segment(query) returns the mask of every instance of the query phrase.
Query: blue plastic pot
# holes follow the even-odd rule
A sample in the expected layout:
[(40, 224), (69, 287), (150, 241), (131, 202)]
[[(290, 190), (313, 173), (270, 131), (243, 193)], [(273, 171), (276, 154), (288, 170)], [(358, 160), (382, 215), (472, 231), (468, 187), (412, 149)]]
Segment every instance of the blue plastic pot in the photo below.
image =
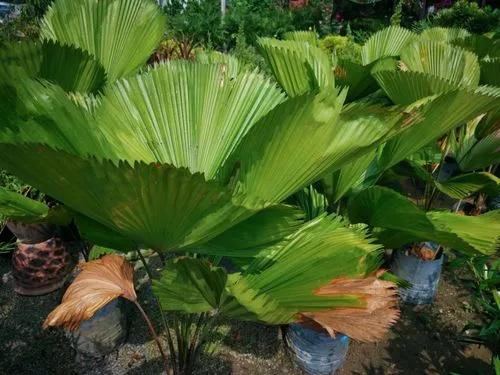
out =
[(331, 375), (343, 365), (348, 351), (349, 339), (347, 336), (338, 333), (335, 338), (331, 338), (328, 334), (307, 328), (299, 324), (290, 324), (286, 332), (285, 340), (289, 351), (294, 361), (302, 370), (311, 375)]
[(443, 257), (442, 255), (437, 259), (429, 261), (421, 259), (412, 255), (407, 255), (402, 251), (397, 251), (395, 255), (391, 269), (394, 274), (412, 284), (410, 288), (400, 288), (399, 291), (400, 298), (406, 303), (419, 305), (422, 304), (429, 304), (434, 301), (437, 290), (443, 263)]
[(127, 338), (127, 313), (124, 301), (120, 298), (112, 301), (97, 311), (91, 319), (82, 322), (79, 328), (69, 333), (71, 344), (78, 353), (86, 356), (98, 358), (106, 355), (117, 349)]

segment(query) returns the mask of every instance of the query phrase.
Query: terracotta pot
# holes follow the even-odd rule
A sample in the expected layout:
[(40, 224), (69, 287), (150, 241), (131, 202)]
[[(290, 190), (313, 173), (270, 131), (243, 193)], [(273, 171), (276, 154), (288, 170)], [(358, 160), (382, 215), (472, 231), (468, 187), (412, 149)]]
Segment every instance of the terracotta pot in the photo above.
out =
[(56, 236), (43, 242), (35, 244), (19, 243), (12, 256), (12, 273), (14, 281), (14, 290), (18, 293), (24, 295), (41, 295), (49, 293), (61, 287), (73, 269), (76, 263), (67, 248), (67, 244)]

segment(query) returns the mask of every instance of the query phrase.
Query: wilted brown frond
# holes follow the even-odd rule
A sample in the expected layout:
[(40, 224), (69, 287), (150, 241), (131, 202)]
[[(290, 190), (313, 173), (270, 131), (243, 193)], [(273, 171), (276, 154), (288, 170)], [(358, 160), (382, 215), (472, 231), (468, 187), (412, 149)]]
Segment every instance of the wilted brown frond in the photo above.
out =
[(114, 299), (119, 297), (123, 297), (132, 301), (136, 301), (137, 297), (134, 289), (133, 280), (133, 268), (123, 257), (114, 254), (104, 256), (100, 259), (86, 263), (81, 264), (81, 271), (64, 295), (62, 302), (57, 308), (50, 313), (44, 323), (44, 328), (51, 326), (63, 326), (71, 330), (78, 328), (81, 322), (90, 318), (94, 315), (96, 311)]
[(397, 306), (397, 292), (395, 284), (389, 281), (380, 280), (375, 275), (362, 279), (353, 279), (343, 278), (335, 279), (329, 284), (318, 289), (315, 294), (319, 296), (354, 295), (365, 301), (365, 306), (360, 308), (339, 308), (326, 311), (314, 312), (305, 312), (301, 314), (302, 321), (307, 324), (309, 319), (316, 322), (332, 336), (338, 331), (356, 340), (364, 342), (373, 342), (381, 339), (390, 327), (399, 318), (399, 310)]

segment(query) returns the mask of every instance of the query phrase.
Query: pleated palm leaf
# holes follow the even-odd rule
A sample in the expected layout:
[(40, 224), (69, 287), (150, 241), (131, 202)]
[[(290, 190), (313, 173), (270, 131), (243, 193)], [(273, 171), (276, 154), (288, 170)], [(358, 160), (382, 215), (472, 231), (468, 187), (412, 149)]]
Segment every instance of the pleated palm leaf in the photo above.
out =
[(264, 247), (255, 255), (242, 272), (229, 274), (222, 268), (214, 266), (203, 260), (184, 257), (169, 261), (160, 280), (154, 282), (154, 290), (164, 309), (194, 313), (208, 312), (234, 319), (261, 322), (269, 324), (285, 324), (295, 322), (313, 323), (333, 334), (340, 331), (360, 341), (375, 341), (380, 339), (399, 314), (395, 307), (396, 294), (393, 282), (379, 280), (375, 272), (378, 267), (381, 253), (380, 246), (373, 244), (362, 228), (346, 227), (340, 217), (322, 215), (303, 225), (300, 229), (271, 246)]
[[(122, 32), (128, 10), (147, 9), (149, 2), (87, 1), (76, 4), (61, 0), (54, 4), (44, 21), (44, 34), (83, 49), (96, 58), (104, 68), (108, 79), (96, 96), (87, 96), (36, 69), (3, 86), (3, 95), (16, 94), (0, 104), (0, 112), (5, 120), (0, 130), (0, 165), (63, 203), (72, 213), (85, 236), (96, 243), (122, 250), (149, 247), (159, 251), (194, 251), (231, 256), (231, 252), (218, 241), (233, 228), (246, 229), (246, 233), (261, 234), (258, 244), (236, 255), (251, 258), (245, 274), (233, 274), (224, 289), (234, 289), (223, 307), (230, 316), (276, 324), (304, 319), (314, 313), (339, 308), (357, 308), (364, 311), (372, 298), (379, 298), (376, 291), (392, 290), (392, 284), (382, 284), (373, 290), (351, 294), (334, 290), (331, 296), (315, 296), (313, 291), (336, 278), (347, 277), (354, 283), (376, 271), (379, 248), (361, 232), (345, 228), (340, 219), (326, 218), (302, 226), (304, 217), (297, 209), (280, 203), (286, 198), (317, 180), (324, 173), (359, 157), (399, 131), (405, 115), (395, 109), (369, 103), (344, 106), (345, 92), (336, 88), (321, 65), (309, 60), (320, 83), (314, 89), (288, 96), (259, 73), (228, 69), (227, 63), (173, 62), (158, 65), (138, 75), (129, 75), (137, 69), (135, 62), (125, 69), (117, 51), (110, 53), (103, 39), (116, 40), (115, 30), (106, 28), (114, 21), (123, 46), (135, 43), (140, 51), (142, 40)], [(387, 328), (397, 316), (392, 291), (385, 306), (390, 310), (382, 327)], [(102, 4), (122, 7), (118, 16)], [(301, 260), (309, 265), (306, 273), (298, 272)], [(208, 287), (214, 293), (218, 291), (217, 283), (211, 282)], [(339, 246), (338, 256), (329, 253), (332, 246)], [(104, 14), (115, 14), (116, 19), (99, 18)], [(322, 232), (331, 233), (321, 245)], [(336, 245), (337, 240), (343, 232), (346, 240)], [(185, 295), (191, 305), (196, 294)], [(380, 338), (381, 330), (366, 339)], [(61, 15), (69, 17), (66, 30)], [(295, 268), (294, 277), (288, 278), (291, 267)], [(305, 256), (294, 257), (300, 250)], [(197, 265), (188, 268), (196, 273)], [(183, 285), (175, 284), (175, 291)]]
[[(460, 125), (494, 109), (500, 92), (497, 88), (485, 87), (478, 87), (480, 72), (478, 60), (474, 53), (441, 41), (431, 41), (427, 40), (432, 34), (421, 37), (400, 27), (392, 26), (373, 35), (363, 47), (364, 65), (341, 61), (335, 69), (336, 85), (346, 85), (355, 93), (349, 98), (359, 103), (376, 103), (381, 101), (380, 96), (374, 95), (362, 97), (380, 86), (388, 97), (401, 107), (409, 122), (415, 124), (402, 131), (377, 150), (372, 151), (344, 166), (323, 179), (330, 203), (335, 203), (352, 190), (373, 184), (384, 171), (400, 162), (423, 147), (445, 135), (451, 130)], [(270, 62), (274, 74), (278, 77), (280, 73), (271, 62), (284, 55), (278, 46), (280, 41), (268, 42), (264, 46), (266, 51), (264, 55)], [(290, 71), (290, 82), (300, 80), (306, 82), (308, 69)], [(359, 85), (358, 77), (365, 84), (371, 81), (364, 76), (377, 79), (368, 91)], [(298, 61), (293, 53), (288, 52), (289, 67)], [(359, 75), (350, 74), (347, 65), (354, 67), (360, 71)], [(473, 182), (484, 181), (484, 176), (472, 176)], [(472, 186), (467, 178), (468, 188)], [(448, 34), (458, 34), (452, 30)], [(299, 55), (298, 47), (294, 54)], [(442, 29), (440, 35), (448, 30)], [(290, 45), (288, 51), (294, 50)]]
[[(468, 218), (447, 213), (419, 211), (409, 216), (408, 222), (402, 219), (407, 213), (390, 204), (390, 195), (379, 198), (364, 188), (375, 183), (382, 172), (396, 165), (418, 150), (441, 137), (458, 126), (498, 107), (499, 89), (491, 87), (478, 87), (480, 73), (477, 56), (473, 53), (440, 41), (419, 40), (416, 36), (410, 37), (408, 33), (393, 34), (399, 28), (390, 28), (372, 38), (364, 47), (366, 56), (373, 56), (374, 65), (394, 55), (399, 57), (399, 70), (395, 65), (379, 64), (377, 69), (369, 68), (386, 94), (398, 104), (404, 107), (409, 119), (417, 120), (415, 124), (404, 130), (379, 147), (328, 175), (322, 181), (324, 190), (328, 196), (330, 204), (336, 203), (349, 192), (362, 191), (353, 197), (348, 214), (352, 222), (362, 222), (386, 230), (377, 232), (378, 237), (386, 246), (400, 246), (413, 241), (431, 239), (441, 244), (468, 253), (493, 254), (496, 250), (498, 228), (491, 224), (497, 221), (497, 216), (488, 217)], [(413, 178), (417, 177), (453, 198), (462, 199), (480, 191), (498, 192), (499, 180), (493, 174), (482, 172), (463, 174), (445, 181), (438, 181), (425, 168), (410, 162), (406, 167)], [(494, 134), (479, 144), (470, 158), (477, 163), (491, 159), (495, 153), (488, 154)], [(413, 222), (419, 216), (424, 223), (421, 228), (414, 228)], [(357, 102), (376, 102), (378, 97), (366, 97)], [(395, 192), (391, 192), (400, 198), (400, 205), (412, 203)], [(400, 242), (386, 240), (391, 233)], [(477, 245), (483, 235), (490, 240)], [(380, 223), (372, 220), (370, 215), (378, 215)], [(369, 203), (359, 206), (364, 199)], [(482, 234), (477, 229), (484, 229)]]

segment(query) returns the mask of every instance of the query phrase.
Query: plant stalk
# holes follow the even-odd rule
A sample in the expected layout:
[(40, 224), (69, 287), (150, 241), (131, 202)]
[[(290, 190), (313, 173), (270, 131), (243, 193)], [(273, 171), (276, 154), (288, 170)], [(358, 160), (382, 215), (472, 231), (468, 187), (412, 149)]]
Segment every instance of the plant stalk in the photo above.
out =
[(143, 309), (141, 305), (136, 301), (134, 301), (134, 303), (137, 307), (138, 308), (147, 324), (151, 334), (156, 342), (157, 345), (164, 362), (165, 371), (167, 375), (169, 374), (169, 370), (167, 358), (158, 335), (157, 334), (155, 329), (146, 313)]
[[(160, 312), (161, 317), (164, 328), (166, 332), (168, 346), (171, 357), (172, 366), (173, 368), (174, 374), (177, 374), (177, 366), (176, 353), (172, 338), (170, 332), (170, 327), (159, 302), (155, 296), (153, 296), (154, 300), (157, 305)], [(153, 278), (152, 273), (140, 249), (137, 249), (138, 254), (141, 261), (145, 269), (149, 279), (151, 285)]]

